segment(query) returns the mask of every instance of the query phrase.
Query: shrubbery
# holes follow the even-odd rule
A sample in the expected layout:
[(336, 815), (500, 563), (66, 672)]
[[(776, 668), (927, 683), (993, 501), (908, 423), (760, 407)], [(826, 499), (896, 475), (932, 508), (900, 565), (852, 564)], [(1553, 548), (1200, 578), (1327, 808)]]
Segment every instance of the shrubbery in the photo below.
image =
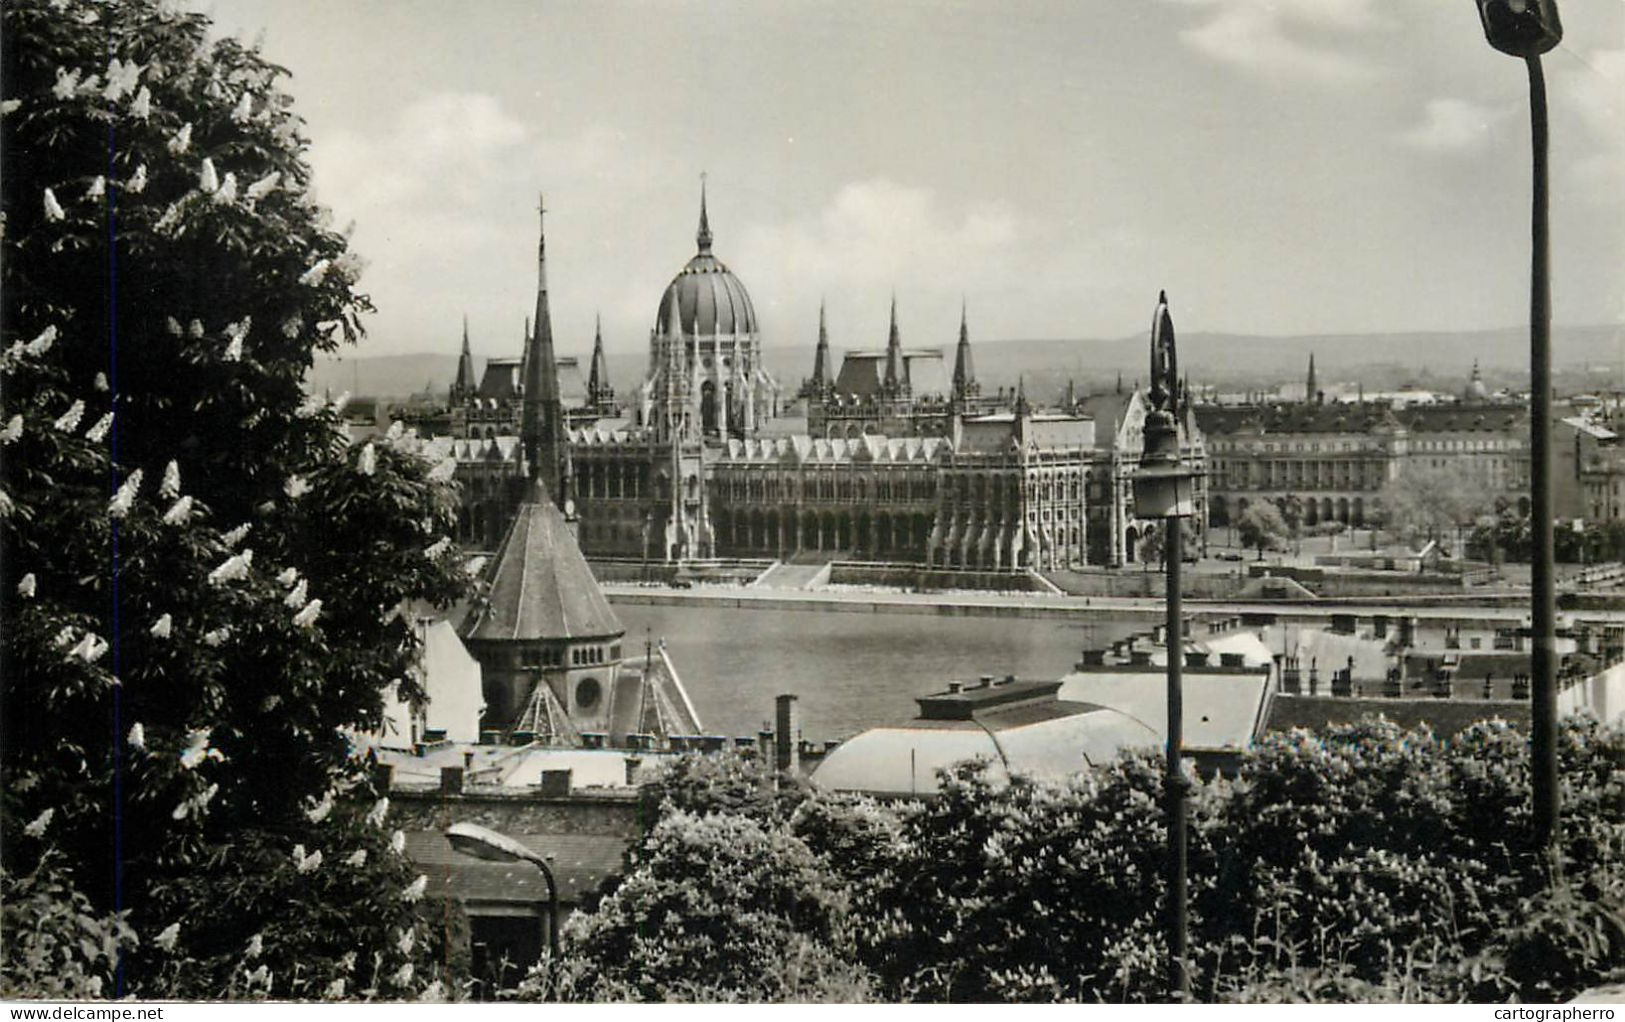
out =
[[(529, 996), (596, 999), (1034, 1001), (1165, 1000), (1163, 824), (1160, 765), (1151, 758), (1124, 758), (1061, 783), (994, 783), (979, 764), (954, 769), (930, 801), (889, 803), (775, 785), (771, 775), (739, 760), (689, 759), (646, 791), (652, 829), (631, 857), (627, 879), (596, 911), (573, 920), (563, 961), (534, 974)], [(1565, 789), (1563, 878), (1549, 889), (1540, 862), (1527, 857), (1527, 739), (1507, 724), (1486, 721), (1446, 740), (1377, 720), (1328, 730), (1271, 735), (1246, 759), (1237, 778), (1199, 784), (1191, 800), (1190, 864), (1193, 995), (1214, 1001), (1553, 1000), (1625, 972), (1625, 731), (1572, 720), (1559, 746)]]

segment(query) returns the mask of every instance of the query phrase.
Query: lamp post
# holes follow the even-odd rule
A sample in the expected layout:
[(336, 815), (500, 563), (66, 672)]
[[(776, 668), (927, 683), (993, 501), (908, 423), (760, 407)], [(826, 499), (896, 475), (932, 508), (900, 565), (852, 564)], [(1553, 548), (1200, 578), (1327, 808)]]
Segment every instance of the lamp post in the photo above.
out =
[(1183, 632), (1181, 607), (1182, 519), (1195, 513), (1194, 482), (1198, 474), (1184, 464), (1180, 449), (1178, 383), (1174, 331), (1165, 293), (1161, 293), (1154, 316), (1151, 338), (1150, 405), (1143, 427), (1143, 451), (1133, 482), (1136, 517), (1163, 519), (1165, 529), (1167, 737), (1164, 785), (1168, 820), (1167, 907), (1168, 986), (1172, 996), (1182, 1001), (1189, 997), (1187, 871), (1187, 827), (1186, 796), (1189, 784), (1182, 767), (1182, 696)]
[(1549, 265), (1547, 125), (1545, 84), (1540, 57), (1561, 41), (1562, 28), (1555, 0), (1475, 0), (1487, 40), (1497, 50), (1525, 60), (1529, 82), (1531, 119), (1532, 167), (1530, 345), (1531, 385), (1532, 671), (1532, 805), (1535, 848), (1557, 862), (1559, 792), (1556, 755), (1556, 682), (1554, 544), (1552, 514), (1551, 444), (1550, 276)]
[(443, 833), (451, 845), (460, 852), (488, 861), (510, 862), (523, 861), (537, 866), (545, 879), (548, 891), (549, 913), (547, 929), (547, 944), (550, 958), (556, 958), (558, 953), (558, 932), (559, 902), (555, 879), (546, 858), (512, 838), (473, 823), (455, 823)]

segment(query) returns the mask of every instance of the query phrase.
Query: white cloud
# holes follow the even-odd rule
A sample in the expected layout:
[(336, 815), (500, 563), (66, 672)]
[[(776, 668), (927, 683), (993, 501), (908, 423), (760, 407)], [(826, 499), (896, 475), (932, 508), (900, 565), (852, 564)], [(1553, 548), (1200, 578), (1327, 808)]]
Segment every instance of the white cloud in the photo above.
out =
[(1189, 46), (1214, 59), (1269, 78), (1337, 83), (1368, 81), (1375, 73), (1365, 60), (1333, 42), (1387, 26), (1390, 22), (1378, 12), (1377, 0), (1172, 0), (1186, 5), (1207, 8), (1211, 15), (1199, 25), (1180, 34)]
[[(883, 342), (888, 295), (896, 290), (902, 318), (916, 324), (957, 318), (960, 296), (969, 291), (974, 316), (977, 295), (1005, 297), (1020, 284), (1029, 263), (1020, 245), (1022, 231), (1017, 216), (1002, 202), (947, 209), (932, 190), (883, 179), (847, 183), (820, 212), (780, 222), (747, 226), (730, 260), (745, 274), (753, 296), (784, 296), (799, 306), (781, 310), (771, 318), (788, 335), (805, 334), (815, 320), (819, 295), (830, 298), (830, 316), (843, 323), (844, 344), (852, 346)], [(932, 329), (915, 332), (911, 343), (933, 343), (921, 334), (941, 331), (939, 322)]]
[(1591, 51), (1583, 57), (1585, 66), (1555, 75), (1553, 86), (1554, 127), (1565, 113), (1573, 115), (1568, 123), (1578, 125), (1577, 154), (1570, 166), (1575, 182), (1585, 195), (1598, 201), (1618, 204), (1625, 189), (1625, 117), (1621, 110), (1621, 98), (1625, 93), (1625, 49)]
[(1459, 99), (1446, 97), (1430, 100), (1426, 105), (1421, 123), (1401, 133), (1398, 138), (1403, 144), (1420, 150), (1444, 153), (1466, 152), (1482, 148), (1492, 137), (1499, 123), (1509, 117), (1514, 111), (1494, 108)]

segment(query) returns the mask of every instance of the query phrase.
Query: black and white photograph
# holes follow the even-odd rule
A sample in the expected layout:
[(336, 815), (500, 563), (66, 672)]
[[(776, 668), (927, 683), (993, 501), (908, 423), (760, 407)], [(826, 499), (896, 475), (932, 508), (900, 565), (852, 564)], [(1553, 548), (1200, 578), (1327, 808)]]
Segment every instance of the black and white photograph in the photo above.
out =
[(1479, 1005), (1477, 1019), (1607, 1020), (1625, 999), (1625, 0), (3, 0), (0, 4), (0, 1001), (11, 1019), (183, 1022), (283, 1006), (440, 1005), (436, 1010), (693, 1004)]

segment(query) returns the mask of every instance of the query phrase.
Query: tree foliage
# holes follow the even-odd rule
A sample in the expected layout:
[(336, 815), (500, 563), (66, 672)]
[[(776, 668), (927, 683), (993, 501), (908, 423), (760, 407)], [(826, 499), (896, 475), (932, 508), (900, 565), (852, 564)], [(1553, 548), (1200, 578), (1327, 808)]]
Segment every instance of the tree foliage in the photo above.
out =
[(1272, 502), (1262, 500), (1251, 503), (1241, 514), (1236, 523), (1238, 535), (1244, 547), (1256, 549), (1261, 560), (1265, 549), (1276, 549), (1291, 535), (1291, 531), (1279, 508)]
[[(947, 771), (936, 799), (890, 803), (795, 789), (785, 801), (773, 796), (773, 775), (741, 761), (682, 774), (681, 799), (661, 798), (619, 890), (571, 925), (563, 966), (537, 973), (530, 995), (590, 999), (802, 1000), (871, 997), (886, 1001), (1152, 1001), (1166, 999), (1164, 825), (1160, 766), (1151, 758), (1127, 758), (1059, 782), (993, 781), (980, 763)], [(1555, 1000), (1625, 973), (1625, 731), (1578, 719), (1564, 726), (1559, 749), (1564, 786), (1564, 879), (1553, 888), (1528, 849), (1528, 737), (1503, 722), (1482, 722), (1448, 739), (1378, 721), (1272, 735), (1246, 756), (1237, 777), (1199, 784), (1191, 800), (1190, 879), (1193, 992), (1213, 1001)], [(716, 812), (703, 812), (708, 787), (717, 797)]]
[(1444, 466), (1412, 465), (1384, 486), (1379, 495), (1385, 528), (1411, 542), (1441, 541), (1450, 537), (1456, 529), (1471, 525), (1477, 517), (1491, 509), (1493, 497), (1483, 481), (1464, 463), (1452, 462)]
[(100, 912), (125, 912), (133, 933), (125, 956), (127, 989), (155, 997), (177, 988), (224, 991), (228, 966), (255, 937), (269, 959), (286, 937), (281, 983), (331, 920), (319, 901), (355, 895), (377, 911), (347, 938), (390, 976), (420, 976), (379, 993), (400, 993), (429, 981), (411, 910), (400, 889), (412, 881), (395, 851), (342, 822), (355, 815), (334, 801), (364, 800), (350, 733), (380, 724), (383, 689), (396, 679), (414, 697), (418, 645), (410, 605), (456, 600), (466, 579), (447, 540), (456, 497), (408, 434), (352, 447), (336, 406), (306, 398), (303, 381), (315, 355), (357, 338), (370, 303), (356, 288), (360, 262), (309, 195), (303, 136), (277, 67), (234, 39), (209, 40), (207, 19), (152, 0), (19, 2), (5, 5), (0, 128), (5, 151), (0, 503), (0, 651), (4, 664), (6, 873), (20, 882), (57, 850), (62, 878)]

